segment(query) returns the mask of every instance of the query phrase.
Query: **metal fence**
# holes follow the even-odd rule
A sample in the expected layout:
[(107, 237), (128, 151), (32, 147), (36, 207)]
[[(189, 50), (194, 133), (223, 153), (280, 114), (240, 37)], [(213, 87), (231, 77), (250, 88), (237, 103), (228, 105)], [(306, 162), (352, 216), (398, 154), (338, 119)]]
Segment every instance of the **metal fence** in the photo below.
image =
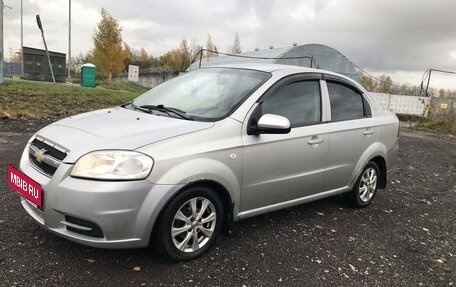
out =
[(386, 109), (398, 114), (416, 115), (423, 116), (428, 116), (428, 112), (434, 115), (439, 115), (443, 114), (456, 113), (456, 99), (450, 98), (428, 97), (408, 96), (383, 93), (370, 92), (376, 102), (384, 109)]
[[(158, 69), (150, 69), (145, 71), (141, 70), (139, 71), (138, 84), (147, 87), (152, 88), (178, 75), (178, 72), (172, 72), (164, 70)], [(125, 82), (129, 81), (128, 80), (128, 73), (120, 73), (114, 77), (114, 80)]]
[(3, 69), (3, 73), (5, 77), (21, 76), (21, 63), (11, 62), (4, 62)]

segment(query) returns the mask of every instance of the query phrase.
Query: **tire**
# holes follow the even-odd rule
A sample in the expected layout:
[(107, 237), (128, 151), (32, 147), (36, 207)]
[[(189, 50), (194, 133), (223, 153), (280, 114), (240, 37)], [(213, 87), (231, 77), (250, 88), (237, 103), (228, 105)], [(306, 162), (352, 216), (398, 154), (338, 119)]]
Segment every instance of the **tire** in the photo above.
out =
[(376, 194), (378, 189), (379, 177), (379, 168), (376, 163), (371, 161), (364, 168), (357, 180), (356, 183), (351, 192), (345, 194), (344, 196), (347, 202), (352, 206), (360, 208), (368, 206), (373, 200)]
[(223, 224), (223, 205), (218, 195), (211, 189), (204, 187), (190, 187), (179, 194), (166, 206), (161, 215), (154, 230), (154, 238), (153, 242), (157, 252), (166, 259), (174, 261), (189, 261), (197, 258), (207, 252), (217, 239)]

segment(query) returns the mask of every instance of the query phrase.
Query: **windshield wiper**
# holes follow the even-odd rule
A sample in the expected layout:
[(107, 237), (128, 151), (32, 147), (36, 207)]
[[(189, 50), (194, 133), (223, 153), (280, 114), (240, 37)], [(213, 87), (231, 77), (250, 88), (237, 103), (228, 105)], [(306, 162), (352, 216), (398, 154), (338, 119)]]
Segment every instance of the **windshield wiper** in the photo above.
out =
[(135, 104), (134, 106), (133, 101), (129, 101), (125, 103), (120, 105), (121, 107), (126, 108), (128, 106), (133, 106), (134, 108)]
[(142, 108), (137, 106), (132, 102), (134, 101), (128, 101), (130, 102), (126, 102), (120, 106), (124, 108), (131, 107), (128, 109), (139, 110), (146, 113), (151, 114), (151, 109), (146, 108)]
[(145, 109), (150, 111), (155, 110), (166, 113), (169, 115), (172, 113), (184, 119), (189, 120), (195, 120), (189, 115), (188, 115), (183, 111), (179, 109), (170, 107), (165, 107), (165, 106), (161, 104), (159, 105), (144, 105), (138, 106), (140, 107), (135, 106), (136, 109), (141, 109), (139, 110)]

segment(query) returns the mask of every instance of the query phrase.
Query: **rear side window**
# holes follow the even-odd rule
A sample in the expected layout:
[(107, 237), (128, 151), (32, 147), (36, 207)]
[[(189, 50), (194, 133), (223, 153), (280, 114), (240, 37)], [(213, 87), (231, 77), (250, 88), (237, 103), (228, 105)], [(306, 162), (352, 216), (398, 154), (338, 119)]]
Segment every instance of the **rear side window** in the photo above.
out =
[(321, 108), (320, 87), (318, 81), (301, 81), (288, 84), (276, 91), (262, 103), (262, 110), (261, 115), (269, 113), (283, 116), (287, 118), (293, 126), (305, 125), (320, 122), (321, 120)]
[(361, 93), (354, 89), (348, 86), (341, 84), (327, 81), (327, 85), (329, 94), (331, 109), (331, 117), (332, 121), (350, 120), (355, 119), (363, 118), (366, 114), (364, 110), (364, 105), (366, 104)]

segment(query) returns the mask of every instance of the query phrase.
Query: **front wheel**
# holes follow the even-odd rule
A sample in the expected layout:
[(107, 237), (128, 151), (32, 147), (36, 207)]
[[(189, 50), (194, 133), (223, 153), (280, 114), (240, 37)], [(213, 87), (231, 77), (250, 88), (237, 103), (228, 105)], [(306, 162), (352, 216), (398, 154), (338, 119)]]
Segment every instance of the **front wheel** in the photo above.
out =
[(369, 162), (364, 168), (356, 183), (351, 192), (345, 194), (345, 198), (348, 203), (356, 207), (365, 207), (370, 204), (376, 195), (379, 177), (379, 170), (378, 165), (374, 162)]
[(216, 240), (223, 224), (223, 206), (221, 200), (214, 191), (204, 187), (191, 187), (178, 195), (168, 204), (158, 222), (154, 235), (155, 246), (157, 250), (163, 257), (176, 261), (188, 261), (197, 258), (206, 252)]

